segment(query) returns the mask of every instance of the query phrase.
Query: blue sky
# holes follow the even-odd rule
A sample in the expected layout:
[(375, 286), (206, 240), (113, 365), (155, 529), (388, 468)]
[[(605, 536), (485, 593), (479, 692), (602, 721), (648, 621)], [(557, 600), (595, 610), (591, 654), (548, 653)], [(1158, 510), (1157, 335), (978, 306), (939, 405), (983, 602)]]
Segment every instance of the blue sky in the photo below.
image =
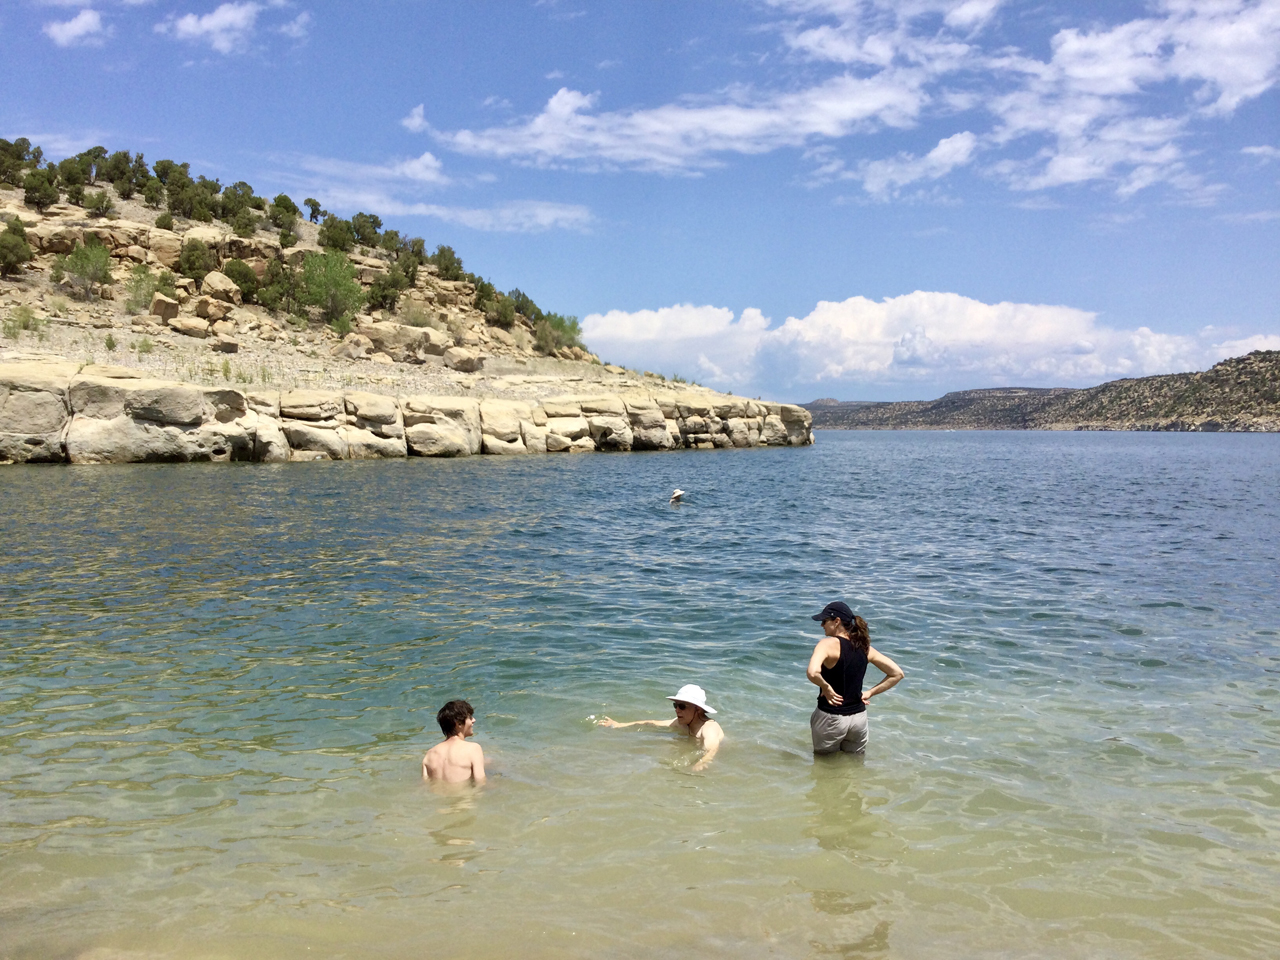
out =
[(620, 4), (548, 0), (496, 3), (138, 0), (7, 0), (0, 8), (0, 137), (27, 136), (54, 158), (96, 144), (192, 163), (193, 174), (251, 182), (260, 194), (315, 195), (337, 213), (374, 212), (400, 231), (456, 247), (468, 268), (528, 293), (545, 309), (582, 317), (588, 345), (607, 359), (736, 391), (791, 400), (929, 398), (951, 389), (1007, 385), (1088, 385), (1119, 377), (1202, 368), (1221, 358), (1280, 343), (1280, 0), (1065, 3), (988, 0), (717, 0)]

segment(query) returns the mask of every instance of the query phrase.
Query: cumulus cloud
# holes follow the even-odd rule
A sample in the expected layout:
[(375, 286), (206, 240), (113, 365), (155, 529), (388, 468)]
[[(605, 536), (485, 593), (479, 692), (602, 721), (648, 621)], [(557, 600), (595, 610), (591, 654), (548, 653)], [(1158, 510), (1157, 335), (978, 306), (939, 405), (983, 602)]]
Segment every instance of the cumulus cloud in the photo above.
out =
[(953, 293), (917, 292), (876, 302), (862, 297), (818, 303), (810, 313), (773, 328), (757, 309), (744, 310), (737, 320), (728, 308), (686, 305), (630, 313), (618, 311), (588, 316), (583, 321), (584, 338), (592, 350), (633, 366), (698, 376), (702, 382), (739, 392), (778, 391), (798, 397), (817, 391), (853, 394), (869, 389), (919, 384), (924, 392), (936, 384), (977, 386), (1085, 386), (1109, 379), (1200, 369), (1224, 357), (1280, 345), (1280, 337), (1266, 335), (1223, 340), (1211, 328), (1196, 336), (1160, 333), (1145, 327), (1122, 329), (1102, 324), (1094, 313), (1067, 306), (1015, 303), (988, 304)]
[(222, 54), (230, 54), (244, 49), (253, 35), (263, 5), (255, 2), (228, 2), (220, 5), (212, 12), (202, 16), (190, 13), (158, 23), (154, 28), (157, 33), (168, 35), (187, 42), (206, 43), (215, 51)]
[(57, 46), (66, 48), (81, 45), (100, 45), (108, 32), (99, 13), (92, 9), (85, 9), (66, 22), (49, 22), (42, 27), (43, 31)]

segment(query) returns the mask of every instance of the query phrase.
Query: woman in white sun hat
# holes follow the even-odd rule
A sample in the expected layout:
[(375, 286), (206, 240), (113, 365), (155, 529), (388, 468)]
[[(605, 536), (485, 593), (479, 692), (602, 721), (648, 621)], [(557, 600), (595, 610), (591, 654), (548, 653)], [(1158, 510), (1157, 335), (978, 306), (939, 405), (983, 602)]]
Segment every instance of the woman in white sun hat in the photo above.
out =
[(642, 720), (625, 723), (617, 722), (606, 716), (597, 721), (598, 725), (613, 728), (651, 726), (670, 729), (697, 740), (703, 752), (701, 758), (690, 768), (694, 771), (704, 770), (714, 758), (724, 740), (724, 733), (718, 722), (708, 717), (718, 712), (707, 704), (705, 690), (694, 684), (686, 684), (674, 695), (666, 698), (674, 703), (675, 716), (667, 720)]

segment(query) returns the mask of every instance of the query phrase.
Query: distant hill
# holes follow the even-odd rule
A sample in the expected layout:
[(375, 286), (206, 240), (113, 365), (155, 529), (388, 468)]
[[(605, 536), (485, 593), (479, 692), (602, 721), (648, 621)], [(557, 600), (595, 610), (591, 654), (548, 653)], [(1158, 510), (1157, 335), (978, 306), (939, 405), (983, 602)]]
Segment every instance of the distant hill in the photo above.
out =
[(1256, 351), (1245, 356), (1222, 361), (1206, 371), (1117, 380), (1086, 389), (1056, 388), (995, 388), (952, 392), (932, 401), (880, 402), (819, 400), (803, 405), (814, 415), (814, 429), (1008, 429), (1280, 432), (1280, 351)]

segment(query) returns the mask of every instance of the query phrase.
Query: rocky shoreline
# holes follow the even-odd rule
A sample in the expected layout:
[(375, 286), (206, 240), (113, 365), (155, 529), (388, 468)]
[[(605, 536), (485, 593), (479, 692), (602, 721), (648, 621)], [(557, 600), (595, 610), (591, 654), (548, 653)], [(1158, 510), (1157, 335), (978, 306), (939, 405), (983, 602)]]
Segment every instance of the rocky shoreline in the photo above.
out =
[(11, 463), (267, 462), (583, 452), (800, 446), (813, 443), (811, 415), (800, 406), (768, 403), (704, 391), (639, 391), (566, 395), (530, 400), (422, 394), (390, 395), (359, 390), (250, 390), (155, 379), (128, 368), (30, 356), (0, 361), (0, 461)]

